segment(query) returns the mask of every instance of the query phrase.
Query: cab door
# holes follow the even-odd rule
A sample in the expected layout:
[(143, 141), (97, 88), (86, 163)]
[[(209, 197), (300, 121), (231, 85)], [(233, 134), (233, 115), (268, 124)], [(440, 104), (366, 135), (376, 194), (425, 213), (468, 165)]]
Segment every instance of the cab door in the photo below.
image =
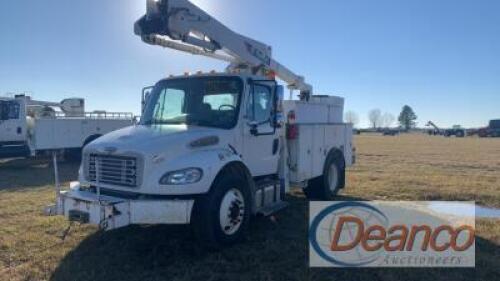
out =
[(25, 141), (26, 137), (26, 120), (24, 117), (24, 108), (19, 101), (15, 100), (4, 100), (0, 102), (0, 142), (16, 142)]
[(279, 149), (279, 134), (276, 123), (277, 95), (276, 97), (277, 86), (275, 81), (253, 81), (250, 85), (249, 90), (245, 98), (245, 114), (244, 119), (245, 121), (243, 135), (243, 141), (244, 145), (242, 157), (254, 177), (278, 173)]

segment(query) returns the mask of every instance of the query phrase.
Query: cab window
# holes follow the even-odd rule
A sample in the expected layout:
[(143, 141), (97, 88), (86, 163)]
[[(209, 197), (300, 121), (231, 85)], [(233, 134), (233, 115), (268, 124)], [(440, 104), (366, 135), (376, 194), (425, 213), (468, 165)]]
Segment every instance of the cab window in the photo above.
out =
[(259, 123), (264, 123), (271, 120), (272, 109), (273, 105), (272, 98), (272, 93), (271, 88), (261, 85), (254, 85), (253, 92), (249, 98), (247, 109), (247, 118), (252, 121)]
[(178, 118), (184, 115), (185, 108), (184, 104), (185, 96), (185, 92), (182, 90), (171, 88), (163, 89), (155, 106), (154, 113), (154, 117), (158, 122), (162, 122), (166, 120)]
[(15, 119), (19, 119), (19, 115), (20, 107), (19, 103), (15, 102), (7, 101), (1, 101), (0, 104), (0, 119), (3, 120)]
[(215, 94), (205, 95), (203, 98), (203, 103), (210, 105), (213, 111), (214, 110), (219, 110), (223, 111), (232, 110), (236, 107), (237, 103), (237, 95), (233, 94), (227, 94), (224, 93), (220, 94)]
[(19, 115), (20, 107), (18, 103), (16, 102), (10, 102), (9, 111), (9, 119), (19, 119)]

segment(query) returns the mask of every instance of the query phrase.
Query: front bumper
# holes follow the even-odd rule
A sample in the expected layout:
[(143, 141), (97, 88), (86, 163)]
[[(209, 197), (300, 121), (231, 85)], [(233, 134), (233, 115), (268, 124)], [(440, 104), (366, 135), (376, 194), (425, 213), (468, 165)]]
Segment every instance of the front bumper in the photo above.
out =
[(194, 204), (194, 200), (148, 200), (134, 199), (134, 200), (111, 196), (102, 195), (100, 196), (92, 192), (82, 190), (78, 184), (73, 183), (69, 191), (61, 191), (56, 202), (55, 210), (49, 212), (59, 215), (63, 215), (71, 221), (76, 221), (96, 225), (103, 230), (110, 230), (123, 227), (132, 224), (190, 224), (191, 212)]

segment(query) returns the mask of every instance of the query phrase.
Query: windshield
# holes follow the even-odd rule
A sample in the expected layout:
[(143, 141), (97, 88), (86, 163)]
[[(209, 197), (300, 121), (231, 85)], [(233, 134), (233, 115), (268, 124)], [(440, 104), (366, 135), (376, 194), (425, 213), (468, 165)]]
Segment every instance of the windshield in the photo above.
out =
[(157, 84), (153, 90), (152, 94), (147, 103), (146, 109), (141, 123), (145, 125), (158, 124), (178, 124), (202, 126), (230, 129), (236, 125), (239, 108), (242, 89), (243, 88), (241, 79), (236, 77), (190, 77), (179, 79), (162, 81)]
[(0, 101), (0, 120), (19, 119), (19, 111), (20, 107), (18, 102), (13, 101)]

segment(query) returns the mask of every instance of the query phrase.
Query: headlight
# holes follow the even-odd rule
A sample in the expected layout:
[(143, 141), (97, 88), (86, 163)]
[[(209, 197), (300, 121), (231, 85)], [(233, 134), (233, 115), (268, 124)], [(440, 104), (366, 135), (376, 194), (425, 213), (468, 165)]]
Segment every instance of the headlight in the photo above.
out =
[(189, 168), (181, 170), (166, 173), (162, 177), (159, 182), (162, 185), (182, 185), (195, 183), (201, 180), (203, 173), (201, 169), (197, 168)]

